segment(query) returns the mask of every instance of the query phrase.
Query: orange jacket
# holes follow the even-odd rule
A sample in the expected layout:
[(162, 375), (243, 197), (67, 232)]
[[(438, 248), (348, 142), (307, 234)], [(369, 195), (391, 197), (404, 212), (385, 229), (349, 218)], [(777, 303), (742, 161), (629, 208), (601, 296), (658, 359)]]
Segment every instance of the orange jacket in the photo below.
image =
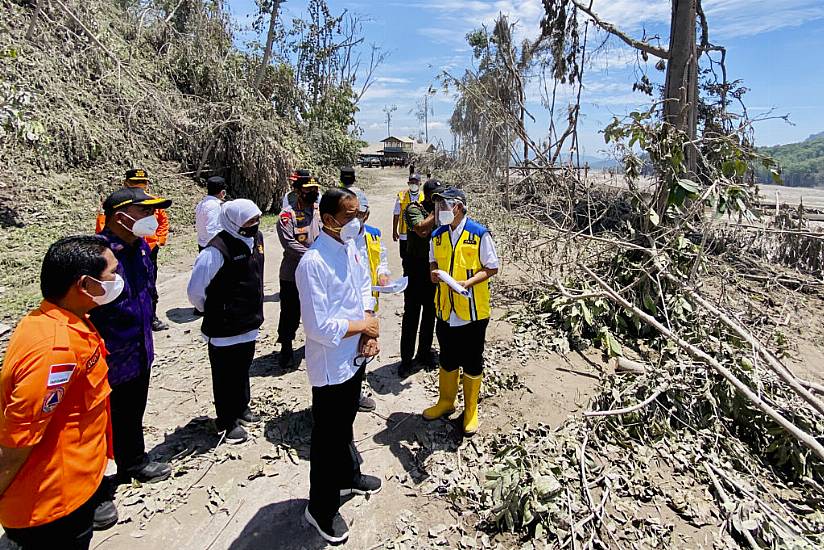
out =
[(86, 502), (97, 490), (107, 467), (109, 414), (106, 351), (102, 338), (87, 317), (82, 319), (50, 302), (43, 301), (39, 307), (21, 320), (11, 338), (0, 375), (0, 445), (11, 448), (32, 447), (30, 455), (0, 499), (0, 524), (6, 527), (23, 528), (45, 524), (66, 516)]
[[(155, 216), (158, 222), (158, 228), (154, 236), (143, 237), (147, 244), (153, 251), (155, 247), (166, 245), (168, 238), (170, 225), (168, 215), (165, 209), (155, 209)], [(105, 226), (105, 214), (99, 213), (97, 217), (95, 232), (100, 233)]]

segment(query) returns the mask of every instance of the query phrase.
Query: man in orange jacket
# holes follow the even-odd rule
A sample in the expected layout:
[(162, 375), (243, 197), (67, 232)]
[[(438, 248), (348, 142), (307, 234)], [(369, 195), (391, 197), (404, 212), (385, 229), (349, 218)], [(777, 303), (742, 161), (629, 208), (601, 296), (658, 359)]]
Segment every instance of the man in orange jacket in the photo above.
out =
[[(165, 209), (155, 209), (155, 216), (158, 226), (155, 234), (144, 238), (151, 251), (151, 258), (155, 268), (154, 272), (155, 282), (157, 277), (159, 248), (167, 244), (170, 226), (168, 214)], [(126, 171), (124, 183), (124, 187), (140, 188), (148, 193), (148, 188), (150, 181), (144, 169), (131, 169)], [(157, 317), (156, 310), (158, 298), (155, 294), (154, 299), (155, 314), (152, 323), (152, 330), (156, 332), (168, 329), (168, 325)], [(96, 233), (100, 233), (105, 226), (105, 214), (101, 212), (98, 215), (96, 225)]]
[(114, 301), (124, 288), (123, 281), (116, 272), (118, 262), (104, 239), (92, 236), (64, 237), (50, 247), (43, 261), (40, 282), (43, 300), (39, 306), (20, 321), (11, 337), (0, 374), (0, 521), (7, 537), (25, 550), (56, 546), (75, 549), (88, 549), (93, 529), (105, 529), (117, 523), (117, 511), (102, 485), (107, 464), (109, 414), (106, 351), (103, 340), (87, 315), (93, 308)]

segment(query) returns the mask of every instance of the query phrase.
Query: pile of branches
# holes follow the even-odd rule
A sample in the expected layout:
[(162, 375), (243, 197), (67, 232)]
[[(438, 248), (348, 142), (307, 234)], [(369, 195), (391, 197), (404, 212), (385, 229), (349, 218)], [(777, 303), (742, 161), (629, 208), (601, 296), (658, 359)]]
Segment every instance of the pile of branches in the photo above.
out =
[[(445, 178), (466, 183), (472, 213), (493, 228), (499, 248), (522, 280), (498, 278), (496, 292), (526, 300), (526, 312), (512, 317), (548, 348), (562, 353), (595, 346), (622, 368), (604, 375), (600, 389), (583, 417), (574, 417), (554, 431), (539, 425), (485, 438), (476, 455), (462, 458), (475, 466), (452, 495), (457, 507), (477, 513), (484, 527), (572, 547), (672, 546), (674, 529), (660, 518), (662, 505), (699, 528), (722, 524), (717, 545), (743, 544), (755, 548), (812, 548), (824, 545), (824, 387), (796, 376), (784, 361), (779, 335), (786, 320), (751, 302), (748, 285), (758, 275), (785, 282), (773, 299), (787, 299), (787, 290), (818, 288), (818, 281), (795, 270), (783, 269), (754, 254), (726, 254), (717, 245), (717, 229), (703, 213), (705, 208), (731, 213), (731, 222), (749, 220), (750, 191), (741, 182), (742, 170), (723, 171), (722, 163), (705, 185), (675, 177), (665, 219), (658, 218), (646, 189), (639, 185), (630, 165), (627, 183), (617, 188), (600, 178), (580, 179), (575, 171), (531, 171), (523, 180), (510, 181), (511, 211), (507, 211), (498, 192), (505, 182), (455, 170)], [(625, 126), (613, 125), (617, 136), (642, 131), (634, 118)], [(797, 303), (818, 297), (799, 294)]]

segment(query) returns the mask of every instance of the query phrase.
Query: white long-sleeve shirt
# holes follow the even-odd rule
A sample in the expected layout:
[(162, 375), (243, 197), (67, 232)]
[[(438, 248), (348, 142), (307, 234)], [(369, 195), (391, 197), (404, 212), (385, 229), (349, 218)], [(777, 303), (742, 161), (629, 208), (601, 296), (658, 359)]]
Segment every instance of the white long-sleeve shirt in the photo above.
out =
[(205, 247), (213, 237), (219, 233), (222, 229), (219, 219), (222, 201), (216, 197), (211, 195), (207, 195), (196, 205), (195, 216), (198, 245), (201, 247)]
[[(198, 311), (205, 311), (206, 289), (223, 265), (224, 259), (220, 251), (216, 248), (210, 246), (203, 249), (197, 256), (187, 288), (187, 293), (189, 301)], [(259, 329), (254, 329), (245, 333), (235, 336), (210, 338), (204, 334), (202, 336), (205, 341), (217, 347), (224, 347), (253, 341), (257, 339)]]
[(309, 381), (313, 387), (341, 384), (353, 377), (359, 368), (355, 365), (361, 335), (345, 336), (351, 320), (363, 320), (366, 316), (365, 312), (374, 309), (375, 301), (372, 295), (368, 259), (360, 254), (354, 242), (344, 244), (322, 232), (300, 261), (296, 273), (296, 283), (299, 291), (301, 312), (306, 338), (306, 362)]
[[(490, 269), (498, 269), (500, 264), (495, 247), (494, 242), (489, 232), (486, 232), (481, 239), (479, 251), (480, 261), (483, 267)], [(463, 220), (459, 224), (454, 230), (449, 228), (453, 249), (456, 245), (464, 230), (468, 217), (464, 216)], [(451, 313), (448, 323), (451, 327), (456, 327), (465, 325), (470, 322), (460, 318), (453, 309)], [(434, 243), (430, 239), (430, 246), (429, 259), (430, 263), (436, 263), (434, 252)]]

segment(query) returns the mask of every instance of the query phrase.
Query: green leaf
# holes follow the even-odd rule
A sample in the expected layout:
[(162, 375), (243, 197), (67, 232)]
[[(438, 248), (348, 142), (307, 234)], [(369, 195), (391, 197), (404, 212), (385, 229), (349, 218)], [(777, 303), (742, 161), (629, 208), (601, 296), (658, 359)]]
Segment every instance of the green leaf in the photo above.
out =
[(678, 186), (685, 190), (689, 194), (694, 195), (699, 193), (699, 185), (691, 180), (682, 178), (677, 180)]
[(647, 311), (653, 315), (657, 315), (657, 306), (655, 300), (649, 294), (645, 294), (643, 298), (644, 305)]
[(581, 302), (580, 305), (584, 320), (588, 326), (592, 326), (593, 322), (592, 316), (590, 310), (584, 302)]

